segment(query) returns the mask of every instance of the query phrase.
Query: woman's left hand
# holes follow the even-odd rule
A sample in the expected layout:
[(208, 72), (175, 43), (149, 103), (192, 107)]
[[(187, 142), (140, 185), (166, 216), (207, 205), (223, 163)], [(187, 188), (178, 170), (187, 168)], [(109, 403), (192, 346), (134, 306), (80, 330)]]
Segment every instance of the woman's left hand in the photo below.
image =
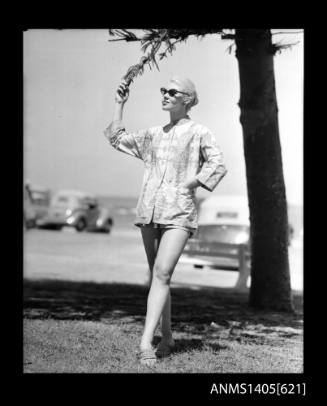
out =
[(183, 188), (184, 187), (189, 190), (192, 191), (198, 187), (199, 185), (199, 181), (198, 183), (197, 179), (193, 179), (195, 180), (187, 181), (183, 184)]

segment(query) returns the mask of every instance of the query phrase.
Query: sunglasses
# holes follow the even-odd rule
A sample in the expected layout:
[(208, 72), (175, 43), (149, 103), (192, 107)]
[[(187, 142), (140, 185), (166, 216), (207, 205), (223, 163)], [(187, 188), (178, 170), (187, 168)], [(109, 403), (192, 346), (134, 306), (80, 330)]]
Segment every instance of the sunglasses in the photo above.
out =
[(161, 89), (160, 87), (160, 91), (162, 95), (165, 95), (167, 92), (170, 97), (173, 97), (178, 93), (189, 95), (189, 93), (184, 92), (176, 90), (177, 89), (171, 89), (167, 90), (167, 89), (162, 87)]

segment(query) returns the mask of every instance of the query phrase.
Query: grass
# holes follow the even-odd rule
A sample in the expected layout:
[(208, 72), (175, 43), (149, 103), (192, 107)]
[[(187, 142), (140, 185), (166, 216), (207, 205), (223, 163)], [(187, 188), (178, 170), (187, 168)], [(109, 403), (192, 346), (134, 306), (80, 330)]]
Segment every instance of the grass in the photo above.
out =
[[(24, 285), (24, 373), (51, 373), (188, 373), (303, 373), (302, 295), (298, 293), (294, 295), (295, 313), (291, 314), (260, 311), (254, 311), (247, 307), (247, 293), (235, 293), (229, 289), (209, 288), (195, 289), (174, 287), (172, 291), (173, 319), (173, 326), (176, 349), (172, 357), (161, 361), (151, 369), (139, 365), (135, 356), (144, 322), (147, 291), (146, 286), (123, 284), (102, 284), (82, 282), (54, 281), (47, 280), (39, 281), (25, 280)], [(159, 340), (159, 331), (155, 341)]]

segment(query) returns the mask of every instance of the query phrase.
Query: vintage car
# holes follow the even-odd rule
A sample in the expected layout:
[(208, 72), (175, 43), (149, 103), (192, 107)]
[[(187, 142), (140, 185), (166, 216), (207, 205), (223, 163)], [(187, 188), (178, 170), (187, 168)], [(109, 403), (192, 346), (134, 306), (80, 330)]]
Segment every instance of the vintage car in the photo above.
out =
[(32, 185), (30, 188), (31, 198), (32, 198), (32, 202), (36, 215), (36, 220), (41, 217), (42, 217), (47, 213), (50, 203), (51, 197), (51, 193), (50, 189), (40, 186), (36, 185)]
[(249, 257), (250, 233), (249, 212), (247, 198), (243, 196), (212, 196), (202, 201), (199, 207), (198, 222), (198, 228), (193, 237), (189, 239), (180, 258), (180, 262), (191, 264), (197, 268), (202, 268), (206, 266), (217, 269), (238, 270), (240, 265), (236, 247), (243, 244), (248, 259)]
[(59, 230), (66, 226), (69, 227), (73, 227), (78, 231), (100, 231), (109, 233), (113, 225), (113, 220), (108, 209), (99, 206), (98, 199), (94, 196), (79, 190), (61, 190), (53, 195), (47, 212), (42, 218), (38, 218), (36, 222), (38, 228), (49, 228)]
[(50, 201), (51, 194), (50, 190), (39, 185), (31, 184), (27, 182), (24, 187), (24, 221), (26, 229), (32, 228), (36, 227), (37, 219), (43, 217), (47, 213)]
[(23, 216), (24, 228), (27, 230), (31, 228), (35, 227), (36, 221), (36, 212), (33, 206), (32, 195), (31, 197), (30, 189), (28, 184), (26, 184), (23, 191), (24, 199), (23, 212)]
[[(216, 269), (235, 270), (239, 269), (241, 256), (240, 253), (240, 247), (244, 248), (244, 255), (246, 263), (249, 264), (251, 255), (250, 228), (248, 200), (246, 196), (212, 196), (202, 201), (199, 207), (198, 228), (193, 237), (189, 239), (180, 258), (180, 262), (191, 264), (196, 268), (202, 268), (206, 266)], [(292, 243), (293, 226), (289, 223), (289, 245)]]

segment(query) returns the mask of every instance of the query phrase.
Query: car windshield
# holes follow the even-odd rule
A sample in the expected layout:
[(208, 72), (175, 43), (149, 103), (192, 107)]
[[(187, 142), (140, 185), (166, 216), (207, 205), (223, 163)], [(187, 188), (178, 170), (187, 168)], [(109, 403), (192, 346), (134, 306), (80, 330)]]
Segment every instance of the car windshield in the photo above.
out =
[(243, 243), (247, 243), (249, 238), (249, 227), (245, 225), (200, 225), (195, 236), (197, 238), (202, 241), (211, 242), (217, 242), (237, 244)]
[(70, 200), (68, 197), (69, 196), (59, 195), (58, 195), (53, 197), (52, 202), (53, 205), (68, 205), (68, 204)]
[(45, 205), (45, 206), (49, 204), (50, 196), (48, 192), (44, 192), (32, 191), (32, 198), (34, 203), (41, 205)]
[(75, 206), (79, 204), (78, 200), (75, 196), (61, 195), (57, 195), (55, 196), (54, 196), (51, 202), (52, 206), (66, 207), (70, 207)]

